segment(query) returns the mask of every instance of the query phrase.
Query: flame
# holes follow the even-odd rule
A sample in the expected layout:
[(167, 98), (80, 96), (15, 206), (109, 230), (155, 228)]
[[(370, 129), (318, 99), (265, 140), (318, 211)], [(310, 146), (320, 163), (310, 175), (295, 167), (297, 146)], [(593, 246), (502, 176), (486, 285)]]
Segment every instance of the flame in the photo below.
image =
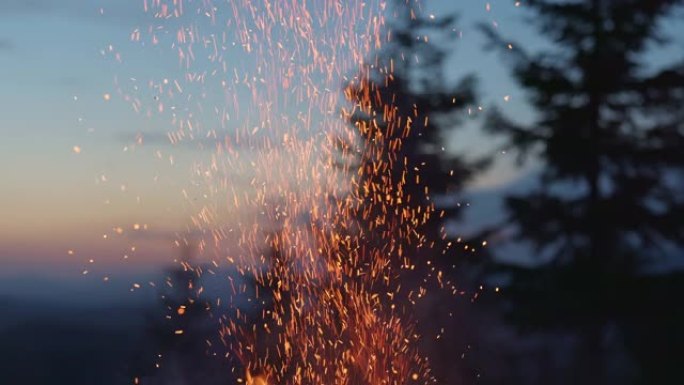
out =
[(250, 372), (250, 370), (246, 371), (246, 385), (268, 385), (268, 383), (265, 377), (261, 375), (258, 375), (253, 377)]

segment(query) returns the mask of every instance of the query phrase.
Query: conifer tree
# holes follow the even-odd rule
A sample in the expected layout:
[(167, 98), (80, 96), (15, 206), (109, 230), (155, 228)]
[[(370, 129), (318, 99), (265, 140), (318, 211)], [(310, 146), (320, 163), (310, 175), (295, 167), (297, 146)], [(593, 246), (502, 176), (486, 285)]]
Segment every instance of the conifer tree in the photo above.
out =
[[(529, 0), (522, 3), (534, 13), (533, 23), (552, 46), (537, 53), (526, 53), (522, 45), (507, 40), (490, 27), (483, 27), (493, 47), (500, 47), (504, 56), (513, 62), (513, 74), (536, 111), (536, 119), (531, 125), (519, 124), (496, 110), (489, 116), (486, 127), (507, 140), (506, 148), (542, 163), (540, 184), (527, 194), (507, 196), (508, 224), (516, 241), (530, 241), (537, 264), (534, 268), (506, 267), (514, 273), (512, 283), (503, 291), (512, 302), (509, 314), (519, 327), (574, 330), (583, 341), (576, 360), (581, 369), (573, 373), (577, 383), (608, 383), (603, 345), (607, 325), (617, 325), (645, 371), (644, 378), (663, 379), (679, 370), (671, 355), (681, 350), (682, 333), (676, 328), (668, 328), (657, 341), (646, 338), (645, 325), (669, 325), (672, 319), (682, 319), (683, 313), (675, 305), (662, 299), (666, 292), (681, 293), (683, 288), (670, 277), (643, 277), (643, 272), (659, 259), (675, 259), (684, 256), (684, 122), (681, 108), (684, 104), (684, 62), (654, 65), (648, 52), (656, 45), (681, 61), (681, 54), (660, 30), (661, 23), (681, 0)], [(644, 322), (639, 309), (647, 310), (654, 322)], [(649, 348), (651, 359), (640, 353)]]
[[(470, 179), (488, 163), (484, 159), (472, 160), (448, 151), (445, 142), (450, 134), (461, 127), (468, 107), (476, 103), (475, 79), (471, 75), (456, 82), (449, 82), (445, 73), (445, 61), (450, 53), (451, 44), (458, 36), (453, 15), (438, 17), (425, 15), (414, 0), (396, 1), (389, 14), (386, 40), (374, 61), (370, 61), (364, 72), (347, 85), (345, 93), (354, 106), (348, 115), (359, 136), (357, 165), (361, 168), (358, 190), (352, 193), (360, 200), (362, 221), (370, 230), (380, 233), (388, 227), (402, 228), (403, 221), (416, 221), (422, 228), (428, 242), (433, 242), (444, 235), (439, 232), (444, 219), (457, 217), (459, 209), (456, 205), (436, 207), (434, 199), (444, 196), (456, 196)], [(399, 210), (395, 212), (378, 203), (383, 201)], [(397, 238), (408, 239), (412, 234), (401, 233)]]
[[(382, 48), (373, 59), (369, 59), (364, 70), (347, 85), (345, 93), (353, 108), (346, 115), (353, 127), (355, 138), (343, 143), (343, 153), (354, 159), (352, 163), (343, 164), (356, 179), (350, 196), (356, 202), (356, 220), (360, 234), (358, 247), (374, 250), (371, 263), (381, 264), (383, 274), (394, 276), (398, 268), (403, 268), (401, 286), (417, 290), (430, 287), (431, 296), (412, 309), (412, 315), (417, 322), (417, 332), (422, 335), (437, 335), (446, 328), (452, 328), (455, 302), (452, 293), (455, 270), (451, 268), (463, 258), (463, 245), (443, 230), (445, 219), (458, 219), (461, 208), (455, 203), (467, 182), (487, 165), (487, 159), (470, 159), (447, 148), (447, 139), (459, 131), (468, 115), (468, 108), (477, 103), (476, 81), (471, 75), (455, 81), (447, 76), (447, 60), (453, 53), (459, 35), (454, 15), (433, 16), (425, 14), (416, 0), (396, 0), (388, 11), (386, 33), (382, 35)], [(430, 366), (435, 378), (444, 383), (461, 382), (461, 363), (455, 363), (453, 358), (461, 354), (466, 343), (450, 332), (447, 337), (437, 341), (426, 339), (422, 348), (430, 358)], [(441, 284), (448, 290), (436, 289)], [(395, 290), (377, 290), (382, 293)]]
[(508, 197), (507, 202), (511, 222), (517, 225), (519, 238), (533, 241), (539, 256), (556, 264), (579, 264), (597, 272), (634, 271), (649, 257), (662, 254), (663, 245), (669, 242), (681, 245), (684, 241), (684, 194), (682, 175), (684, 163), (684, 135), (681, 108), (684, 96), (684, 65), (680, 62), (652, 73), (646, 51), (653, 43), (666, 44), (667, 40), (658, 30), (659, 23), (679, 0), (599, 0), (565, 1), (529, 0), (524, 4), (534, 11), (540, 32), (554, 43), (557, 48), (530, 55), (486, 28), (494, 44), (503, 48), (507, 57), (513, 58), (514, 77), (527, 93), (538, 114), (537, 121), (528, 126), (518, 124), (496, 112), (491, 115), (487, 127), (507, 138), (509, 146), (523, 155), (533, 154), (543, 163), (542, 186), (527, 195)]

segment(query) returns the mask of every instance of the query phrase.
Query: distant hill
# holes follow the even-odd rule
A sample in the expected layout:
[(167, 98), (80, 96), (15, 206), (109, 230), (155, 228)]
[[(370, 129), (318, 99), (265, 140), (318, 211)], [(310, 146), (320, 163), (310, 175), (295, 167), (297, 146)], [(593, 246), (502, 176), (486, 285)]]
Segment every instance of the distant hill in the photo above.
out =
[(0, 351), (0, 373), (4, 384), (54, 384), (87, 385), (131, 384), (127, 366), (137, 350), (136, 343), (143, 331), (145, 310), (138, 307), (122, 307), (105, 306), (101, 307), (66, 305), (55, 302), (23, 300), (0, 296), (0, 340), (2, 344)]

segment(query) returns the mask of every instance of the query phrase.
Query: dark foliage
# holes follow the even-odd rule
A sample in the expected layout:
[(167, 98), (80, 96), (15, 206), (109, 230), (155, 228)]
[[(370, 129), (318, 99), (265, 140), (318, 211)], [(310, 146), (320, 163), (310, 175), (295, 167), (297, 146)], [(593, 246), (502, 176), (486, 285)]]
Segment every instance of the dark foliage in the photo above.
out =
[[(680, 1), (672, 0), (607, 0), (561, 1), (529, 0), (524, 4), (534, 11), (534, 24), (557, 48), (529, 55), (517, 44), (506, 41), (491, 28), (483, 27), (493, 47), (499, 47), (512, 62), (515, 78), (525, 90), (537, 112), (537, 120), (531, 125), (519, 125), (497, 111), (490, 114), (486, 127), (492, 132), (507, 138), (507, 147), (516, 151), (523, 158), (530, 156), (540, 159), (543, 165), (540, 186), (527, 194), (507, 197), (508, 220), (516, 239), (532, 242), (538, 265), (533, 268), (504, 268), (515, 278), (507, 291), (512, 304), (510, 315), (516, 323), (529, 329), (558, 328), (575, 330), (584, 337), (586, 353), (594, 357), (584, 368), (595, 383), (606, 383), (605, 368), (600, 357), (606, 325), (617, 323), (641, 365), (643, 378), (661, 378), (677, 373), (677, 360), (670, 355), (681, 341), (682, 332), (674, 327), (658, 336), (665, 339), (656, 344), (645, 337), (645, 327), (659, 323), (672, 326), (670, 317), (681, 320), (681, 312), (669, 312), (667, 308), (678, 304), (655, 298), (684, 293), (682, 286), (675, 283), (675, 275), (645, 276), (645, 271), (656, 263), (681, 259), (684, 252), (684, 123), (681, 107), (684, 103), (684, 63), (677, 63), (653, 70), (646, 53), (653, 44), (674, 49), (659, 31), (659, 24)], [(655, 321), (639, 323), (646, 310)], [(652, 349), (650, 359), (640, 350)], [(662, 364), (653, 366), (655, 356)]]
[[(658, 33), (657, 25), (677, 1), (619, 1), (595, 0), (574, 2), (528, 1), (527, 6), (537, 11), (540, 30), (558, 46), (558, 50), (531, 56), (516, 48), (509, 55), (513, 60), (515, 77), (528, 92), (532, 104), (537, 108), (539, 119), (532, 126), (520, 126), (496, 112), (492, 114), (486, 127), (509, 138), (509, 145), (525, 155), (533, 153), (544, 161), (543, 186), (529, 195), (509, 198), (508, 203), (512, 221), (518, 224), (520, 238), (532, 240), (543, 254), (555, 263), (586, 263), (594, 269), (634, 271), (651, 257), (664, 254), (659, 246), (666, 242), (684, 243), (684, 198), (681, 172), (684, 165), (684, 129), (680, 107), (684, 101), (684, 62), (653, 73), (647, 71), (648, 61), (644, 55), (649, 43), (665, 44), (667, 40)], [(490, 29), (486, 29), (494, 45), (506, 46), (503, 40)], [(571, 185), (577, 186), (566, 194), (559, 191)]]
[[(453, 267), (462, 255), (455, 247), (458, 243), (443, 230), (445, 219), (457, 219), (461, 213), (459, 205), (439, 205), (441, 197), (450, 197), (449, 202), (455, 202), (469, 180), (488, 166), (488, 159), (469, 159), (446, 149), (446, 139), (460, 129), (464, 120), (468, 118), (468, 107), (477, 104), (476, 80), (471, 75), (454, 82), (447, 79), (444, 62), (454, 49), (456, 16), (450, 15), (435, 18), (425, 15), (414, 0), (394, 2), (387, 18), (387, 39), (376, 56), (345, 88), (345, 93), (353, 108), (345, 113), (353, 127), (354, 138), (341, 142), (342, 167), (348, 167), (351, 175), (357, 175), (351, 197), (355, 204), (361, 247), (372, 247), (374, 264), (390, 255), (392, 259), (382, 262), (384, 275), (394, 275), (388, 271), (398, 268), (403, 269), (401, 286), (413, 291), (429, 287), (431, 295), (411, 311), (417, 322), (420, 335), (441, 335), (443, 328), (453, 328), (456, 301), (452, 293), (455, 272)], [(441, 383), (462, 383), (465, 379), (463, 362), (455, 359), (462, 354), (466, 344), (457, 331), (437, 341), (426, 339), (423, 352), (430, 356), (431, 371)], [(443, 283), (445, 290), (437, 289)]]
[[(358, 135), (357, 142), (352, 147), (356, 148), (355, 166), (360, 167), (358, 190), (352, 193), (359, 201), (361, 222), (367, 224), (367, 229), (382, 233), (388, 227), (401, 228), (404, 221), (414, 221), (420, 225), (432, 240), (440, 238), (440, 228), (444, 218), (457, 218), (459, 209), (455, 206), (436, 207), (434, 198), (442, 196), (456, 196), (462, 189), (465, 183), (489, 164), (486, 159), (470, 160), (444, 149), (445, 138), (460, 127), (468, 106), (476, 102), (476, 82), (472, 75), (454, 83), (447, 81), (444, 71), (444, 62), (452, 48), (447, 45), (453, 39), (455, 19), (453, 15), (437, 18), (424, 16), (414, 1), (396, 2), (388, 22), (388, 39), (374, 61), (346, 87), (345, 91), (348, 98), (354, 105), (348, 116)], [(412, 234), (400, 234), (401, 239), (410, 238)], [(391, 209), (378, 202), (387, 201)]]
[(191, 266), (192, 247), (187, 243), (183, 249), (181, 265), (170, 270), (160, 291), (160, 310), (149, 314), (145, 336), (140, 342), (137, 357), (129, 370), (131, 379), (137, 377), (145, 384), (208, 384), (221, 384), (231, 378), (224, 348), (219, 339), (219, 325), (211, 306), (201, 294), (204, 290), (200, 277), (202, 266)]

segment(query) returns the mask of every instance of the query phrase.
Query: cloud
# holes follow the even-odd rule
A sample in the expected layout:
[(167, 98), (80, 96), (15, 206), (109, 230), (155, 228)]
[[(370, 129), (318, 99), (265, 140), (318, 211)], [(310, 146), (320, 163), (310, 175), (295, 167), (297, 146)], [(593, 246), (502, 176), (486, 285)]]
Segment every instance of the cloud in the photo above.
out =
[(215, 150), (217, 145), (225, 145), (235, 149), (246, 150), (267, 150), (281, 147), (282, 143), (270, 135), (266, 134), (258, 134), (245, 137), (238, 141), (235, 138), (235, 132), (227, 131), (217, 131), (215, 135), (207, 136), (201, 135), (194, 138), (186, 137), (180, 138), (174, 145), (168, 132), (138, 132), (121, 134), (117, 135), (119, 141), (127, 145), (137, 143), (143, 143), (147, 145), (154, 145), (183, 146), (189, 148), (200, 150)]

